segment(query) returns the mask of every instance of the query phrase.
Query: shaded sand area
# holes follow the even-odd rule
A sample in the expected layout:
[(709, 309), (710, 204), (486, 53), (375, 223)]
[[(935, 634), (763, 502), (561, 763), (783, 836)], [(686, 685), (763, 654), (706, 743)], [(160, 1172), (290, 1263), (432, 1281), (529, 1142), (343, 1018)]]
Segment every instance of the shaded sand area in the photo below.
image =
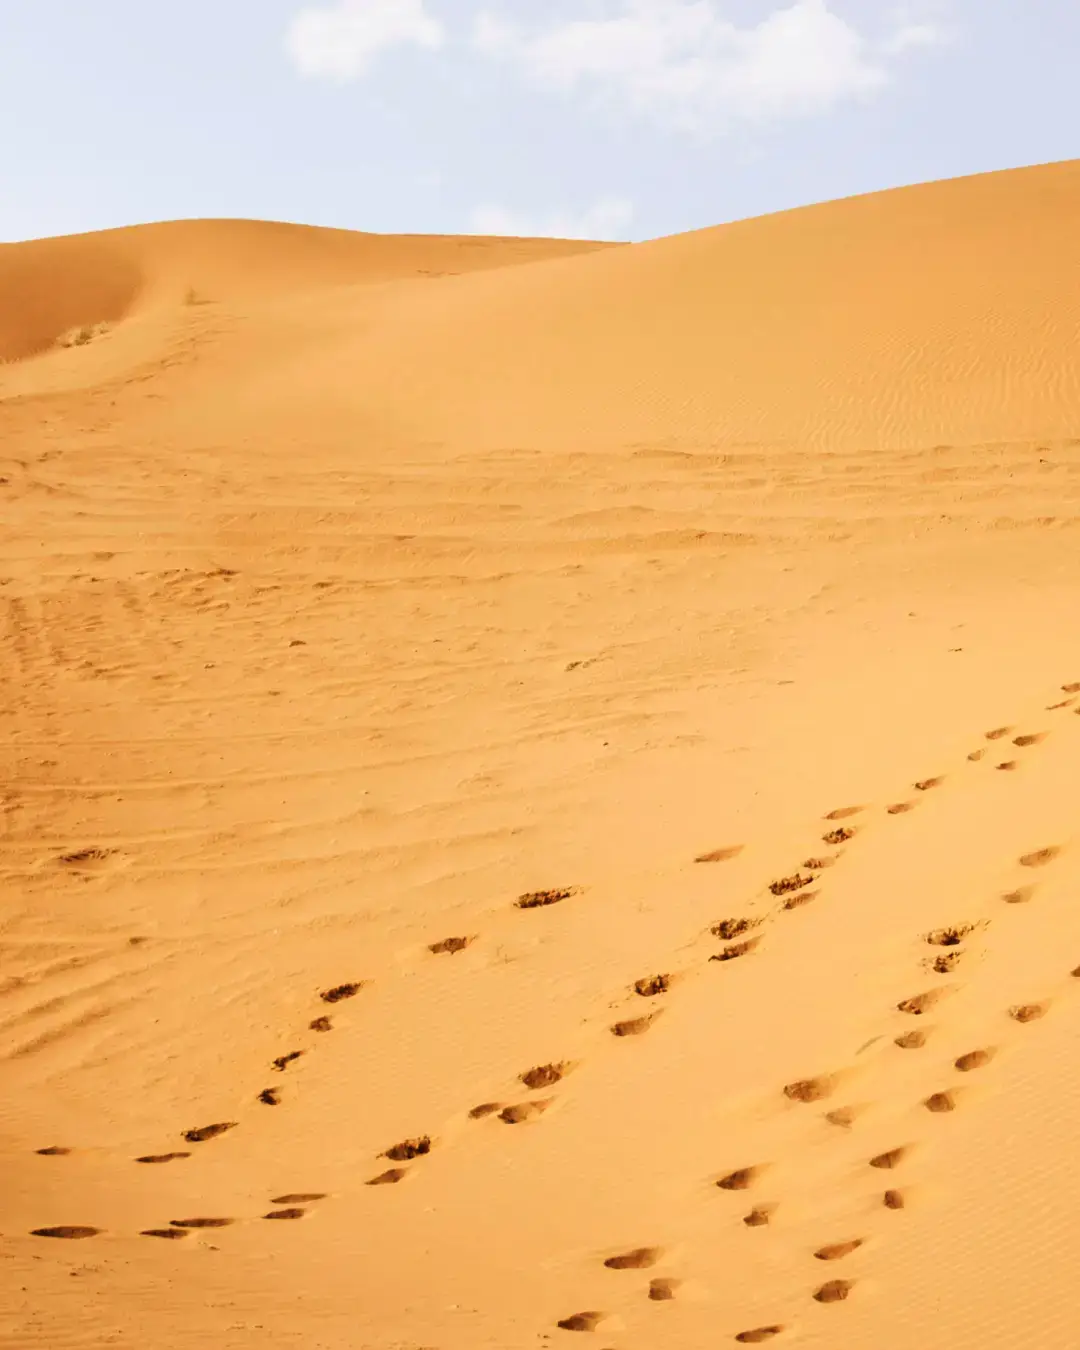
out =
[(512, 1350), (576, 1344), (623, 1350), (771, 1343), (834, 1350), (1074, 1350), (1078, 1314), (1080, 963), (1080, 164), (1068, 163), (899, 190), (633, 246), (360, 235), (247, 222), (182, 222), (0, 248), (0, 1054), (0, 1346), (134, 1350)]

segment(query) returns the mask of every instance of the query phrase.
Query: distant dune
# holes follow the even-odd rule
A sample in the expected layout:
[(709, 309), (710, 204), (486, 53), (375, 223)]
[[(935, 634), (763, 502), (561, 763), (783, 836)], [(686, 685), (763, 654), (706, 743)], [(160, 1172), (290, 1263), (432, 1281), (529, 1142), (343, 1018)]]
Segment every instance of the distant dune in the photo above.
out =
[(0, 247), (0, 1169), (3, 1350), (315, 1350), (516, 1350), (583, 1341), (599, 1350), (685, 1350), (764, 1342), (829, 1350), (1075, 1350), (1079, 1100), (1069, 1070), (1080, 1044), (1080, 626), (1080, 253), (1080, 161), (883, 192), (642, 244), (373, 235), (249, 221), (178, 221)]

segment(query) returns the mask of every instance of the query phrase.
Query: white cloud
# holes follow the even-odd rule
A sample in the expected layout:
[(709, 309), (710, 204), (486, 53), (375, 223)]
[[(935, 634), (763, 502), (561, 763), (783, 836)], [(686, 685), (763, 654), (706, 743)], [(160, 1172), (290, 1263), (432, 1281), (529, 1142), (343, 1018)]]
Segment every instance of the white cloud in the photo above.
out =
[(479, 206), (472, 214), (471, 224), (473, 233), (492, 236), (545, 237), (572, 239), (611, 240), (624, 238), (634, 214), (632, 202), (616, 197), (603, 197), (581, 212), (557, 212), (542, 218), (523, 215), (496, 205)]
[(366, 73), (375, 57), (388, 48), (403, 45), (414, 45), (431, 49), (441, 46), (445, 37), (442, 24), (427, 12), (424, 0), (339, 0), (336, 4), (303, 9), (290, 24), (285, 37), (286, 50), (301, 74), (344, 81), (357, 78)]
[(929, 23), (907, 24), (899, 28), (886, 40), (885, 49), (888, 53), (899, 54), (912, 50), (943, 45), (948, 39), (945, 30), (938, 25)]
[(824, 112), (843, 101), (868, 96), (890, 82), (890, 56), (939, 40), (931, 24), (897, 24), (883, 43), (875, 43), (831, 10), (827, 0), (795, 0), (752, 25), (741, 27), (722, 17), (714, 0), (608, 0), (606, 17), (558, 22), (531, 29), (506, 22), (491, 13), (480, 14), (473, 29), (474, 46), (485, 55), (513, 63), (538, 87), (558, 91), (589, 90), (607, 106), (624, 109), (685, 131), (719, 131), (738, 121), (765, 121)]

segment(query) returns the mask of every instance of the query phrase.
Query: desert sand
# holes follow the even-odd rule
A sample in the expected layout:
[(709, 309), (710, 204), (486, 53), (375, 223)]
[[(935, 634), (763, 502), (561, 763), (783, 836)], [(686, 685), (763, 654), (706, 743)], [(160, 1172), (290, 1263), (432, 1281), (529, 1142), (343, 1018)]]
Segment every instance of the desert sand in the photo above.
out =
[(0, 1055), (0, 1344), (7, 1350), (518, 1350), (548, 1346), (682, 1350), (762, 1342), (830, 1350), (1076, 1350), (1080, 1251), (1080, 824), (1080, 161), (916, 186), (629, 246), (526, 240), (377, 236), (256, 222), (184, 221), (0, 247)]

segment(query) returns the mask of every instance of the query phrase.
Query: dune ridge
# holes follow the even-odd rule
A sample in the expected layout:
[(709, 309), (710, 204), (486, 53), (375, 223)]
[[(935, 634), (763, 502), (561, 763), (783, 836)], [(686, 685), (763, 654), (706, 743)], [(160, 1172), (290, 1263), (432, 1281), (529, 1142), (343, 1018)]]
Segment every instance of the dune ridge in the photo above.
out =
[[(0, 953), (0, 1191), (9, 1294), (0, 1304), (0, 1346), (245, 1349), (267, 1343), (330, 1350), (504, 1350), (585, 1340), (603, 1350), (771, 1343), (870, 1350), (1073, 1350), (1079, 1100), (1068, 1071), (1080, 1025), (1076, 794), (1080, 781), (1080, 639), (1075, 630), (1080, 421), (1075, 356), (1080, 165), (1068, 163), (899, 190), (638, 245), (357, 236), (256, 222), (178, 222), (0, 248), (4, 366), (0, 371)], [(84, 343), (56, 345), (71, 327), (100, 325)]]

